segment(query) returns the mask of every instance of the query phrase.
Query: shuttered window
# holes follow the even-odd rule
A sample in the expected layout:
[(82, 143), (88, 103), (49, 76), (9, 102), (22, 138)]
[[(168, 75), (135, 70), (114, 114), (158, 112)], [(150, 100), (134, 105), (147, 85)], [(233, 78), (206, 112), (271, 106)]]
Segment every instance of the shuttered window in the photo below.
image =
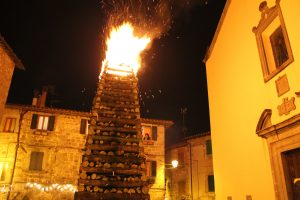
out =
[(156, 161), (147, 161), (147, 176), (150, 177), (156, 177), (156, 173), (157, 163)]
[(36, 129), (37, 125), (38, 115), (37, 114), (33, 114), (32, 117), (31, 125), (31, 129)]
[(31, 152), (30, 162), (29, 169), (30, 170), (34, 170), (41, 171), (42, 169), (43, 159), (44, 153), (42, 152), (33, 152), (35, 151)]
[(80, 132), (81, 134), (85, 134), (87, 129), (87, 119), (81, 119)]
[(34, 114), (33, 113), (31, 124), (31, 129), (45, 130), (52, 131), (54, 130), (55, 116), (45, 116)]
[(50, 116), (49, 118), (48, 127), (47, 125), (47, 130), (52, 131), (54, 130), (55, 116)]
[(210, 192), (214, 192), (215, 191), (214, 182), (214, 175), (209, 175), (208, 178), (208, 191)]
[(152, 126), (152, 138), (153, 140), (157, 140), (157, 126)]
[(152, 177), (156, 177), (156, 176), (157, 162), (155, 161), (151, 161), (151, 175)]
[(206, 153), (207, 155), (211, 155), (212, 153), (212, 147), (211, 140), (207, 140), (206, 143)]
[(8, 118), (10, 117), (6, 118), (3, 130), (3, 132), (14, 132), (16, 122), (16, 118)]

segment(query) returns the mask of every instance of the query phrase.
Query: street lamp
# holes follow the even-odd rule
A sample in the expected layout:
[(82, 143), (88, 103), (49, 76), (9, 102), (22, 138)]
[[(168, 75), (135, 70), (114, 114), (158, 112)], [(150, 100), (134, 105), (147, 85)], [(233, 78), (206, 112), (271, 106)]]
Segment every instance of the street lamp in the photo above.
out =
[(177, 168), (178, 166), (178, 161), (176, 160), (172, 160), (172, 162), (171, 163), (173, 168)]
[[(165, 169), (173, 169), (178, 167), (179, 163), (177, 160), (172, 160), (170, 164), (165, 164)], [(172, 167), (167, 167), (167, 166), (171, 166)]]

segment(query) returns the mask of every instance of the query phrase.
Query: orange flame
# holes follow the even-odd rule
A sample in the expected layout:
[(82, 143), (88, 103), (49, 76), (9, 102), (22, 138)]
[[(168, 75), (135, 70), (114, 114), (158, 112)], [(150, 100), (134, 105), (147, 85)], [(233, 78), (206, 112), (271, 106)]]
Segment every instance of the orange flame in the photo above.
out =
[(147, 47), (150, 42), (150, 37), (136, 37), (134, 34), (134, 29), (132, 25), (128, 23), (124, 23), (124, 24), (118, 27), (112, 29), (108, 38), (106, 41), (107, 49), (106, 53), (106, 57), (102, 63), (102, 69), (100, 75), (100, 79), (105, 67), (107, 67), (107, 73), (114, 74), (122, 76), (126, 76), (132, 73), (132, 70), (136, 76), (141, 64), (141, 60), (140, 55), (143, 50)]

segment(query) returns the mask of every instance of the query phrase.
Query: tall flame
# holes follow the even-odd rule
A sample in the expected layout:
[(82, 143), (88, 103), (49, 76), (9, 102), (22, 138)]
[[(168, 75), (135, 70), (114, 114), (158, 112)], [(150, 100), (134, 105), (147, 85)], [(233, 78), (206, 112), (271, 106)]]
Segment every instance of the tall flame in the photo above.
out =
[(102, 63), (102, 69), (100, 75), (100, 79), (105, 67), (107, 67), (107, 73), (116, 74), (122, 76), (128, 75), (133, 71), (136, 76), (141, 64), (141, 60), (140, 55), (143, 50), (147, 47), (150, 42), (150, 38), (145, 36), (140, 38), (134, 35), (134, 29), (132, 25), (128, 23), (124, 23), (124, 24), (118, 27), (112, 28), (112, 29), (106, 42), (107, 47), (106, 56)]

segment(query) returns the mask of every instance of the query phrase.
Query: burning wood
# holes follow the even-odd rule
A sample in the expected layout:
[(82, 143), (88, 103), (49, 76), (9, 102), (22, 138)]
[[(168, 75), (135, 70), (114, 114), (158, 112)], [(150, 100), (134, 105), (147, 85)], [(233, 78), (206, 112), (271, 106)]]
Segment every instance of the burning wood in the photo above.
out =
[(141, 140), (140, 110), (138, 98), (136, 74), (140, 66), (140, 53), (146, 48), (151, 39), (145, 37), (141, 38), (134, 36), (132, 26), (126, 23), (120, 27), (113, 29), (107, 41), (107, 47), (106, 58), (103, 62), (97, 93), (95, 97), (92, 111), (93, 115), (90, 120), (89, 132), (87, 140), (85, 152), (80, 170), (80, 175), (78, 191), (75, 195), (75, 199), (150, 199), (148, 192), (149, 190), (149, 183), (146, 178), (145, 161)]
[(133, 71), (135, 75), (140, 67), (140, 54), (147, 46), (150, 42), (150, 37), (144, 37), (140, 38), (135, 36), (133, 27), (129, 23), (125, 23), (119, 27), (112, 29), (106, 43), (107, 46), (106, 57), (102, 64), (102, 70), (100, 74), (100, 79), (105, 69), (106, 73), (119, 75), (120, 76), (125, 76), (130, 75)]

